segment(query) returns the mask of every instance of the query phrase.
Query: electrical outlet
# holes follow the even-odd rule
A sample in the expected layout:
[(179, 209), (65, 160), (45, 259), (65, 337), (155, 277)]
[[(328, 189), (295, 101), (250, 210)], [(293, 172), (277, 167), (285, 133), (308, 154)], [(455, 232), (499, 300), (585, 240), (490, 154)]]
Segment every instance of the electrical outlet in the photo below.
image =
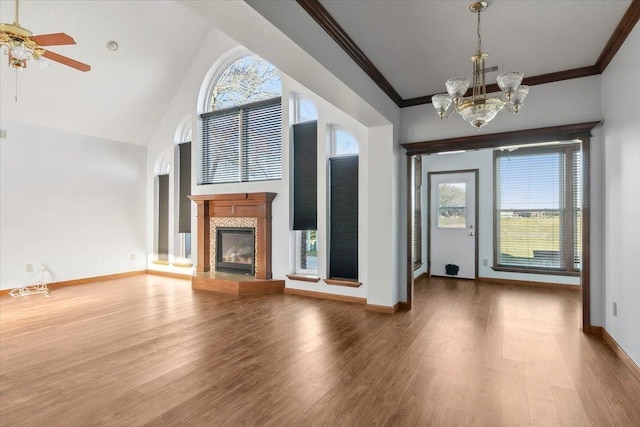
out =
[(136, 257), (136, 255), (134, 254), (130, 254), (130, 261), (135, 261)]
[(33, 272), (33, 264), (26, 264), (26, 269), (24, 270), (28, 273)]
[(483, 266), (488, 266), (488, 259), (483, 259), (483, 260), (482, 262)]
[(616, 318), (617, 316), (617, 303), (615, 302), (613, 302), (613, 310), (612, 308), (613, 314)]

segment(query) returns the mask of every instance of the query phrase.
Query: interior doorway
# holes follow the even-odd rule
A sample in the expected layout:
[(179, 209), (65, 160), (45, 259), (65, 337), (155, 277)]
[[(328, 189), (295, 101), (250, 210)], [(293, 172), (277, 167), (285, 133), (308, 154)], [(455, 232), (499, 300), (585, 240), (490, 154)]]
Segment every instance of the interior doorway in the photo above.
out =
[(464, 150), (473, 150), (504, 147), (514, 145), (520, 146), (550, 142), (574, 140), (580, 144), (582, 168), (581, 206), (582, 218), (580, 226), (580, 235), (582, 250), (582, 264), (580, 275), (581, 320), (580, 325), (583, 331), (588, 333), (592, 332), (590, 317), (590, 226), (590, 144), (591, 132), (600, 122), (591, 122), (491, 134), (481, 134), (473, 136), (401, 144), (406, 151), (407, 179), (406, 183), (407, 205), (407, 217), (406, 240), (407, 253), (406, 272), (406, 302), (401, 303), (405, 309), (411, 309), (413, 301), (414, 287), (412, 252), (413, 235), (412, 221), (414, 198), (411, 179), (413, 171), (412, 156)]

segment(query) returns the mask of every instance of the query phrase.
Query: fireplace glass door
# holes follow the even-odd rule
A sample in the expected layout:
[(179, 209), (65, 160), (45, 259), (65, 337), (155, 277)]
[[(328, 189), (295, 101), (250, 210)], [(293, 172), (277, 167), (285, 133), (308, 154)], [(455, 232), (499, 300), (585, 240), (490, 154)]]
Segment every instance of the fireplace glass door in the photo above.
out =
[(238, 274), (255, 275), (255, 229), (250, 227), (246, 228), (230, 227), (217, 227), (216, 232), (216, 271), (221, 272), (226, 272)]

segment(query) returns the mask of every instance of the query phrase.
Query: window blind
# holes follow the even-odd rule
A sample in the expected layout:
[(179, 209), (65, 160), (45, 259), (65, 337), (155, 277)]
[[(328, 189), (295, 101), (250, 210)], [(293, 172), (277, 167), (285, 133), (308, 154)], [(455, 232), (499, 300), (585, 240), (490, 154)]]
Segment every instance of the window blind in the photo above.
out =
[(496, 217), (496, 262), (498, 266), (567, 271), (577, 271), (580, 267), (581, 237), (580, 233), (581, 221), (581, 164), (578, 144), (561, 146), (521, 149), (512, 152), (506, 151), (496, 151), (495, 163)]
[(188, 197), (191, 193), (191, 142), (187, 142), (178, 145), (179, 165), (179, 201), (178, 205), (179, 211), (178, 213), (179, 227), (178, 233), (191, 233), (191, 201)]
[(573, 172), (573, 181), (574, 185), (573, 194), (574, 208), (573, 213), (574, 221), (573, 225), (574, 229), (574, 269), (577, 271), (581, 270), (582, 264), (582, 156), (580, 151), (577, 150), (573, 152), (573, 162), (572, 166)]
[(317, 230), (317, 121), (298, 124), (293, 124), (293, 230)]
[(421, 211), (422, 199), (422, 158), (419, 156), (414, 157), (414, 201), (413, 224), (413, 259), (414, 267), (417, 267), (422, 264), (422, 215)]
[(158, 259), (163, 260), (168, 260), (168, 251), (169, 231), (168, 227), (169, 223), (169, 174), (157, 175), (158, 203), (157, 230), (157, 251)]
[(202, 114), (202, 142), (198, 184), (209, 184), (280, 179), (282, 175), (281, 99), (282, 98), (271, 99), (228, 109)]
[(358, 276), (358, 156), (350, 156), (348, 157), (338, 157), (330, 159), (330, 228), (329, 269), (330, 277), (335, 278), (353, 279), (357, 280)]

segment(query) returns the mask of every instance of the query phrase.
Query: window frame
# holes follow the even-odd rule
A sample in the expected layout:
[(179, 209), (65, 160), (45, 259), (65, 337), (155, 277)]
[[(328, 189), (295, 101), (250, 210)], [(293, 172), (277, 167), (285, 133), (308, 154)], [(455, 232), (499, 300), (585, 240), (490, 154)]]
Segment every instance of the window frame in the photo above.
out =
[[(293, 121), (290, 126), (291, 132), (290, 144), (291, 156), (291, 169), (294, 169), (293, 161), (294, 157), (293, 152), (294, 148), (293, 133), (294, 125), (298, 125), (302, 123), (307, 123), (316, 122), (316, 131), (317, 133), (318, 113), (316, 104), (309, 98), (301, 94), (296, 94), (292, 97), (294, 105)], [(294, 254), (293, 275), (297, 275), (317, 278), (319, 272), (317, 264), (315, 269), (302, 268), (302, 233), (316, 232), (316, 255), (318, 252), (318, 229), (315, 230), (293, 230), (294, 246), (293, 244)], [(312, 119), (302, 120), (301, 107), (301, 102), (307, 102), (314, 106), (316, 116)], [(293, 180), (294, 173), (290, 172), (291, 179)], [(291, 182), (292, 189), (294, 183)], [(317, 172), (316, 174), (316, 182), (317, 180)], [(290, 193), (293, 195), (293, 191)]]
[(423, 253), (422, 247), (423, 243), (422, 235), (423, 231), (422, 208), (422, 189), (423, 185), (422, 166), (422, 156), (418, 155), (412, 157), (413, 161), (413, 187), (414, 195), (413, 218), (412, 226), (413, 232), (413, 255), (412, 253), (413, 267), (414, 271), (419, 269), (423, 266), (423, 261), (422, 257)]
[[(585, 264), (581, 261), (579, 269), (575, 268), (575, 256), (576, 240), (581, 232), (577, 230), (574, 223), (575, 214), (578, 210), (584, 216), (583, 205), (580, 194), (578, 200), (574, 200), (574, 152), (582, 153), (581, 143), (574, 140), (568, 140), (550, 144), (546, 144), (539, 146), (527, 146), (518, 148), (518, 154), (511, 154), (510, 150), (499, 149), (493, 151), (493, 264), (491, 268), (495, 271), (521, 273), (579, 277)], [(564, 153), (563, 175), (559, 178), (564, 181), (564, 213), (560, 219), (564, 249), (564, 268), (559, 268), (535, 266), (521, 266), (500, 264), (498, 261), (499, 249), (500, 210), (498, 204), (498, 191), (497, 162), (499, 158), (511, 155), (523, 156), (529, 154), (544, 154), (547, 153)], [(581, 178), (584, 179), (584, 156), (580, 156)], [(584, 183), (580, 182), (580, 191), (583, 191)], [(581, 260), (584, 256), (584, 248), (582, 248)], [(581, 201), (576, 206), (575, 201)]]

